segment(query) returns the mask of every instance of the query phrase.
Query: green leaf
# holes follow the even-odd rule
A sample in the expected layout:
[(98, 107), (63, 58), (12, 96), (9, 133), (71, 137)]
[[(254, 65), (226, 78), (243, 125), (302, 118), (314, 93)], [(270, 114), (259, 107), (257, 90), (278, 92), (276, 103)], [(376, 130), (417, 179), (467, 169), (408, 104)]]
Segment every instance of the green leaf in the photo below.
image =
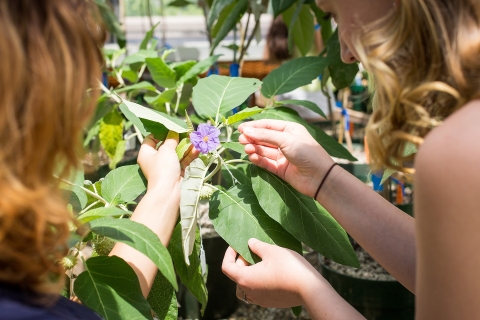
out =
[(74, 291), (76, 295), (84, 305), (99, 313), (105, 320), (113, 320), (152, 319), (150, 306), (144, 297), (136, 274), (130, 266), (125, 261), (118, 257), (114, 256), (99, 256), (87, 260), (85, 264), (86, 271), (80, 274), (75, 281), (74, 286)]
[(317, 6), (315, 2), (311, 2), (310, 5), (311, 9), (315, 16), (318, 24), (321, 26), (320, 32), (321, 32), (323, 44), (326, 46), (329, 40), (333, 33), (332, 27), (332, 23), (331, 19), (324, 19), (326, 18), (326, 14)]
[(304, 85), (309, 84), (321, 74), (327, 65), (327, 59), (320, 57), (301, 57), (287, 62), (271, 72), (265, 77), (261, 92), (265, 97), (270, 98), (274, 97), (274, 96), (289, 92)]
[[(83, 186), (85, 188), (96, 194), (101, 196), (101, 181), (98, 181), (93, 184), (91, 182), (89, 183), (84, 183)], [(92, 205), (93, 203), (98, 201), (99, 202), (97, 204), (89, 208), (93, 209), (104, 206), (104, 204), (94, 197), (89, 194), (87, 194), (87, 203), (85, 207)]]
[(155, 110), (160, 111), (166, 110), (165, 105), (165, 103), (171, 103), (176, 93), (176, 89), (175, 88), (171, 88), (171, 89), (164, 90), (161, 94), (151, 97), (151, 96), (144, 95), (144, 100), (155, 109)]
[(264, 242), (281, 246), (295, 251), (302, 254), (302, 250), (301, 243), (286, 231), (282, 226), (267, 215), (261, 207), (251, 186), (247, 185), (242, 185), (231, 188), (227, 192), (219, 190), (215, 192), (210, 201), (210, 208), (209, 215), (216, 230), (221, 237), (237, 252), (246, 260), (250, 263), (260, 262), (260, 259), (251, 252), (248, 246), (248, 239), (255, 238)]
[(146, 58), (157, 58), (159, 53), (155, 50), (139, 50), (138, 52), (127, 57), (123, 60), (123, 63), (133, 65), (131, 64), (145, 63)]
[(168, 4), (168, 6), (177, 7), (183, 7), (194, 4), (195, 3), (185, 0), (174, 0)]
[(87, 206), (88, 200), (87, 195), (82, 188), (84, 181), (84, 173), (83, 169), (75, 171), (72, 175), (72, 177), (68, 179), (75, 186), (64, 184), (62, 184), (62, 188), (66, 189), (71, 191), (70, 197), (70, 201), (69, 201), (73, 208), (74, 212), (79, 212)]
[(275, 103), (278, 105), (299, 105), (304, 107), (318, 114), (324, 118), (327, 119), (327, 117), (324, 113), (318, 106), (316, 103), (310, 101), (304, 100), (282, 100)]
[(272, 6), (275, 18), (293, 5), (296, 1), (297, 0), (274, 0), (276, 1), (272, 1)]
[[(136, 117), (160, 123), (170, 130), (179, 133), (184, 133), (188, 131), (187, 124), (183, 121), (179, 119), (169, 116), (168, 115), (151, 109), (129, 101), (124, 100), (123, 102), (130, 112), (134, 114)], [(130, 120), (135, 123), (133, 120), (129, 119)]]
[(232, 5), (232, 4), (236, 0), (214, 0), (210, 9), (207, 21), (208, 27), (211, 28), (216, 20), (218, 19), (222, 11), (228, 6)]
[(117, 18), (116, 14), (113, 11), (109, 4), (104, 0), (95, 0), (95, 4), (96, 4), (104, 22), (105, 27), (108, 31), (108, 32), (116, 37), (118, 43), (121, 48), (125, 47), (126, 43), (126, 38), (125, 33)]
[(121, 67), (122, 75), (121, 73), (122, 77), (123, 78), (131, 82), (131, 83), (135, 83), (139, 80), (138, 77), (138, 73), (131, 69), (132, 68), (128, 65), (124, 65)]
[(128, 106), (125, 103), (121, 103), (119, 107), (125, 117), (131, 122), (132, 122), (135, 127), (137, 127), (143, 136), (147, 136), (150, 132), (146, 129), (141, 120), (133, 113), (129, 110)]
[(104, 149), (111, 160), (115, 155), (117, 145), (119, 141), (123, 140), (123, 130), (124, 120), (121, 114), (117, 110), (113, 110), (105, 116), (103, 118), (100, 123), (99, 132), (99, 136), (101, 144)]
[[(154, 31), (156, 28), (160, 23), (161, 22), (157, 22), (149, 31), (147, 31), (145, 36), (141, 43), (139, 48), (140, 50), (144, 50), (148, 49), (148, 45), (150, 41), (153, 37), (154, 33)], [(153, 49), (155, 49), (154, 47)]]
[(102, 183), (102, 197), (111, 204), (124, 203), (133, 201), (146, 190), (146, 180), (141, 172), (139, 165), (132, 165), (128, 166), (123, 166), (108, 173)]
[(192, 68), (193, 66), (197, 64), (197, 61), (193, 60), (186, 60), (188, 61), (174, 62), (169, 65), (176, 73), (177, 77), (176, 76), (176, 81), (178, 81), (182, 76), (186, 74), (186, 72)]
[(347, 87), (351, 85), (355, 77), (359, 70), (357, 63), (349, 64), (345, 64), (341, 59), (341, 51), (340, 44), (338, 36), (338, 28), (335, 33), (331, 37), (327, 45), (327, 49), (328, 69), (334, 85), (337, 89), (342, 89)]
[(224, 142), (226, 143), (222, 143), (222, 147), (232, 150), (241, 154), (242, 158), (244, 156), (246, 156), (245, 150), (245, 146), (242, 144), (238, 142)]
[(177, 320), (178, 316), (178, 310), (177, 299), (175, 293), (175, 291), (167, 279), (159, 272), (156, 276), (148, 297), (148, 301), (152, 309), (155, 313), (156, 319), (167, 320)]
[(241, 104), (252, 94), (259, 89), (262, 84), (260, 80), (247, 78), (231, 77), (214, 75), (200, 80), (193, 90), (193, 98), (192, 102), (197, 113), (200, 117), (216, 119), (217, 123), (220, 114), (228, 112)]
[(248, 0), (237, 0), (223, 10), (222, 11), (219, 18), (217, 22), (212, 30), (212, 36), (214, 39), (211, 49), (212, 52), (236, 25), (246, 11), (248, 6)]
[(108, 217), (118, 217), (123, 215), (127, 215), (131, 214), (131, 212), (127, 212), (123, 210), (116, 207), (98, 207), (100, 208), (93, 209), (86, 212), (81, 215), (77, 218), (82, 224), (98, 219)]
[(300, 117), (296, 111), (286, 107), (281, 107), (273, 109), (268, 109), (262, 113), (256, 115), (252, 117), (255, 120), (268, 119), (280, 120), (294, 122), (303, 125), (312, 136), (331, 156), (349, 160), (350, 161), (357, 161), (357, 159), (352, 156), (350, 152), (333, 138), (328, 135), (318, 127), (308, 124), (304, 119)]
[(145, 60), (149, 71), (153, 79), (159, 86), (167, 88), (171, 88), (175, 86), (176, 81), (176, 75), (175, 71), (170, 68), (161, 58), (146, 58)]
[(264, 108), (254, 107), (250, 108), (248, 108), (241, 111), (229, 117), (228, 117), (227, 121), (228, 125), (231, 125), (238, 122), (243, 120), (249, 118), (254, 115), (262, 112), (265, 110)]
[(242, 163), (236, 165), (226, 164), (222, 169), (222, 177), (228, 187), (232, 187), (235, 185), (231, 175), (230, 176), (230, 172), (240, 185), (251, 185), (250, 176), (247, 163)]
[(197, 63), (187, 71), (186, 72), (177, 82), (177, 86), (178, 86), (186, 82), (192, 78), (209, 70), (210, 67), (218, 60), (221, 55), (215, 55), (207, 58)]
[(195, 243), (193, 251), (190, 257), (190, 266), (185, 263), (182, 245), (182, 230), (180, 222), (175, 228), (168, 248), (174, 263), (175, 269), (181, 281), (190, 291), (202, 305), (201, 313), (202, 311), (202, 315), (206, 307), (208, 299), (208, 294), (202, 271), (200, 260), (200, 232), (197, 230)]
[(292, 44), (294, 43), (302, 55), (306, 56), (309, 52), (314, 42), (315, 29), (314, 28), (314, 19), (311, 11), (309, 5), (303, 5), (304, 1), (300, 1), (297, 6), (292, 6), (283, 13), (282, 15), (285, 22), (289, 27), (289, 39), (290, 44), (289, 46), (291, 52), (292, 48)]
[(302, 306), (295, 306), (297, 307), (292, 307), (291, 309), (295, 316), (297, 317), (301, 314), (302, 310)]
[(198, 215), (198, 203), (200, 199), (200, 191), (203, 184), (203, 181), (208, 171), (208, 168), (201, 159), (197, 158), (186, 168), (184, 178), (181, 183), (180, 188), (181, 192), (180, 211), (182, 230), (182, 243), (184, 254), (184, 258), (187, 265), (190, 265), (189, 257), (193, 251), (195, 241), (196, 227)]
[(118, 142), (115, 150), (115, 153), (109, 164), (109, 168), (112, 170), (116, 168), (117, 164), (120, 163), (124, 156), (126, 149), (126, 141), (124, 140), (122, 140)]
[(114, 90), (115, 93), (128, 92), (128, 91), (139, 90), (156, 91), (156, 88), (150, 83), (146, 81), (145, 81), (131, 85), (118, 89)]
[(279, 223), (298, 240), (327, 257), (339, 263), (356, 267), (360, 267), (357, 258), (346, 233), (330, 214), (314, 200), (300, 193), (277, 176), (256, 166), (251, 165), (250, 170), (253, 189), (263, 210), (272, 218)]
[(179, 161), (181, 161), (185, 156), (187, 151), (189, 151), (192, 147), (192, 143), (191, 143), (189, 138), (186, 138), (181, 141), (180, 142), (176, 148), (177, 158), (178, 156)]
[(161, 273), (165, 276), (177, 291), (178, 287), (171, 258), (167, 250), (158, 237), (153, 231), (144, 225), (128, 219), (119, 219), (109, 220), (103, 219), (101, 220), (96, 220), (91, 222), (91, 230), (96, 234), (104, 236), (116, 241), (126, 244), (144, 254), (152, 260), (158, 268)]
[[(405, 148), (403, 154), (404, 157), (408, 157), (416, 153), (417, 153), (417, 147), (415, 144), (408, 142), (407, 142), (405, 146)], [(389, 178), (398, 171), (391, 169), (386, 169), (383, 174), (381, 182), (381, 184), (384, 184), (388, 178)], [(397, 164), (396, 161), (391, 161), (395, 164)]]

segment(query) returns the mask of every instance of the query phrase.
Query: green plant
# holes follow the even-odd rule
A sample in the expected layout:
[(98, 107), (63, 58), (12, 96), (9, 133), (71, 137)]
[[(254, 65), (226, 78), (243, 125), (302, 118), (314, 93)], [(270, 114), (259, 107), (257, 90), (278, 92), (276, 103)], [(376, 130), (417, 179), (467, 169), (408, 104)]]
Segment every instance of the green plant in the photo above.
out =
[[(135, 131), (129, 138), (141, 139), (150, 133), (162, 142), (170, 130), (179, 133), (181, 139), (176, 151), (180, 161), (192, 147), (190, 136), (195, 130), (193, 120), (197, 123), (209, 122), (209, 127), (220, 132), (220, 144), (211, 146), (186, 168), (181, 188), (180, 220), (175, 229), (168, 248), (164, 247), (157, 236), (146, 227), (127, 219), (131, 214), (129, 208), (146, 189), (146, 181), (137, 165), (121, 167), (112, 171), (102, 180), (94, 183), (85, 180), (81, 172), (64, 184), (72, 193), (70, 208), (82, 226), (72, 227), (71, 250), (63, 262), (70, 280), (64, 294), (69, 297), (75, 295), (85, 304), (107, 319), (152, 319), (154, 314), (158, 319), (176, 319), (177, 305), (175, 291), (178, 287), (177, 276), (205, 308), (208, 298), (205, 281), (206, 268), (202, 261), (202, 242), (197, 225), (199, 199), (209, 199), (209, 214), (217, 232), (250, 263), (257, 263), (260, 259), (251, 253), (246, 242), (251, 237), (292, 249), (302, 254), (302, 242), (334, 261), (356, 267), (358, 262), (344, 230), (319, 203), (301, 194), (276, 176), (249, 163), (241, 144), (236, 141), (238, 124), (251, 119), (279, 119), (296, 122), (304, 126), (316, 140), (330, 155), (352, 161), (356, 160), (344, 147), (318, 127), (307, 123), (293, 110), (285, 107), (290, 101), (276, 101), (275, 96), (295, 89), (309, 83), (321, 74), (324, 85), (329, 77), (337, 88), (348, 87), (356, 73), (357, 67), (343, 64), (340, 59), (340, 51), (337, 34), (326, 32), (327, 46), (320, 56), (298, 58), (282, 65), (263, 80), (212, 76), (199, 80), (198, 75), (208, 70), (219, 56), (212, 56), (203, 61), (165, 62), (170, 51), (158, 53), (152, 29), (148, 32), (137, 53), (128, 56), (118, 64), (124, 50), (105, 52), (110, 75), (117, 79), (119, 86), (109, 88), (103, 86), (104, 94), (99, 101), (97, 113), (87, 131), (86, 145), (91, 144), (93, 139), (102, 145), (115, 164), (121, 159), (124, 128), (131, 127)], [(148, 299), (143, 298), (137, 277), (129, 265), (120, 258), (107, 256), (115, 242), (123, 242), (148, 256), (160, 269)], [(291, 27), (303, 10), (324, 18), (312, 2), (298, 0), (274, 2), (275, 15), (294, 9), (290, 22)], [(232, 111), (258, 89), (270, 100), (265, 108), (248, 108), (237, 113)], [(85, 261), (82, 252), (88, 242), (93, 244), (94, 256)], [(321, 114), (320, 109), (311, 101), (293, 101)], [(77, 276), (72, 268), (80, 262), (85, 264), (87, 270)], [(151, 74), (152, 82), (141, 80), (146, 70)], [(186, 112), (191, 98), (195, 113)], [(211, 5), (219, 5), (220, 1), (214, 1)]]

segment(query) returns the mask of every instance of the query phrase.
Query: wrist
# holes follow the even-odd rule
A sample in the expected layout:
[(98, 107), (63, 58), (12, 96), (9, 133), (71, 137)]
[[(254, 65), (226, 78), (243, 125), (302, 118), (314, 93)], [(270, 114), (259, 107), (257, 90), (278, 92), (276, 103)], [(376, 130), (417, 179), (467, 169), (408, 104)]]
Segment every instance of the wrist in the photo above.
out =
[(317, 168), (311, 180), (312, 182), (307, 195), (317, 201), (316, 196), (318, 196), (317, 192), (323, 180), (325, 184), (327, 173), (335, 163), (331, 158), (327, 161), (321, 161), (317, 167)]

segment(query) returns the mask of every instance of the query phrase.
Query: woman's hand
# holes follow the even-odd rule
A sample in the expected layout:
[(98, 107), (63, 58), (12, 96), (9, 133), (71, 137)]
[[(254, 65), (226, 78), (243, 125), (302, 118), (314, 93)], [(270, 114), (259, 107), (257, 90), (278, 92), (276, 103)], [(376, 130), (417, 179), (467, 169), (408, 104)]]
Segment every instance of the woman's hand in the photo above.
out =
[(323, 286), (330, 286), (311, 265), (300, 255), (294, 251), (265, 243), (255, 239), (249, 239), (249, 248), (263, 260), (255, 265), (250, 266), (242, 257), (236, 258), (236, 253), (232, 248), (228, 248), (223, 261), (222, 270), (227, 276), (238, 284), (237, 289), (237, 297), (243, 300), (246, 296), (247, 302), (266, 307), (286, 308), (305, 304), (305, 297)]
[(156, 148), (159, 142), (151, 135), (145, 137), (138, 156), (138, 163), (148, 181), (148, 190), (152, 190), (161, 187), (171, 190), (179, 190), (178, 186), (181, 181), (181, 176), (183, 176), (183, 170), (198, 156), (199, 152), (194, 148), (185, 156), (180, 164), (175, 149), (178, 144), (179, 135), (171, 130), (165, 140), (158, 149)]
[(303, 194), (312, 197), (314, 196), (320, 182), (333, 162), (332, 158), (325, 151), (313, 138), (306, 129), (302, 125), (290, 122), (277, 120), (260, 120), (241, 124), (238, 129), (242, 134), (239, 139), (240, 143), (245, 144), (245, 151), (249, 156), (251, 162), (277, 175)]

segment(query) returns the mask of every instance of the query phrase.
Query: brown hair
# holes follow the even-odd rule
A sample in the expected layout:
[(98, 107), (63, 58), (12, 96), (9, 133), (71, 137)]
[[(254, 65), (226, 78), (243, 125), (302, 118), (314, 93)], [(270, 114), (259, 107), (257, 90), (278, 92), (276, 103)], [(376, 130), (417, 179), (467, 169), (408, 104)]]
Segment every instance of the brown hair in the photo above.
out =
[(404, 156), (408, 144), (420, 145), (427, 133), (449, 115), (469, 101), (480, 97), (480, 17), (480, 6), (475, 0), (399, 0), (399, 6), (389, 16), (366, 27), (365, 34), (354, 46), (364, 66), (373, 74), (375, 81), (374, 110), (367, 131), (373, 169), (391, 168), (409, 173), (415, 173), (411, 166), (414, 156)]
[(97, 90), (92, 90), (87, 94), (89, 88), (96, 87), (100, 76), (102, 59), (99, 47), (103, 33), (91, 14), (92, 4), (91, 0), (1, 0), (0, 5), (0, 146), (0, 281), (17, 284), (42, 293), (58, 293), (64, 271), (59, 261), (66, 253), (66, 243), (72, 218), (66, 207), (66, 202), (59, 189), (59, 177), (66, 177), (78, 164), (81, 133), (95, 106)]
[(274, 63), (280, 63), (291, 58), (292, 56), (289, 50), (288, 43), (288, 28), (284, 21), (283, 22), (282, 16), (279, 16), (275, 19), (274, 19), (268, 33), (266, 42), (267, 46), (266, 58), (267, 62)]

